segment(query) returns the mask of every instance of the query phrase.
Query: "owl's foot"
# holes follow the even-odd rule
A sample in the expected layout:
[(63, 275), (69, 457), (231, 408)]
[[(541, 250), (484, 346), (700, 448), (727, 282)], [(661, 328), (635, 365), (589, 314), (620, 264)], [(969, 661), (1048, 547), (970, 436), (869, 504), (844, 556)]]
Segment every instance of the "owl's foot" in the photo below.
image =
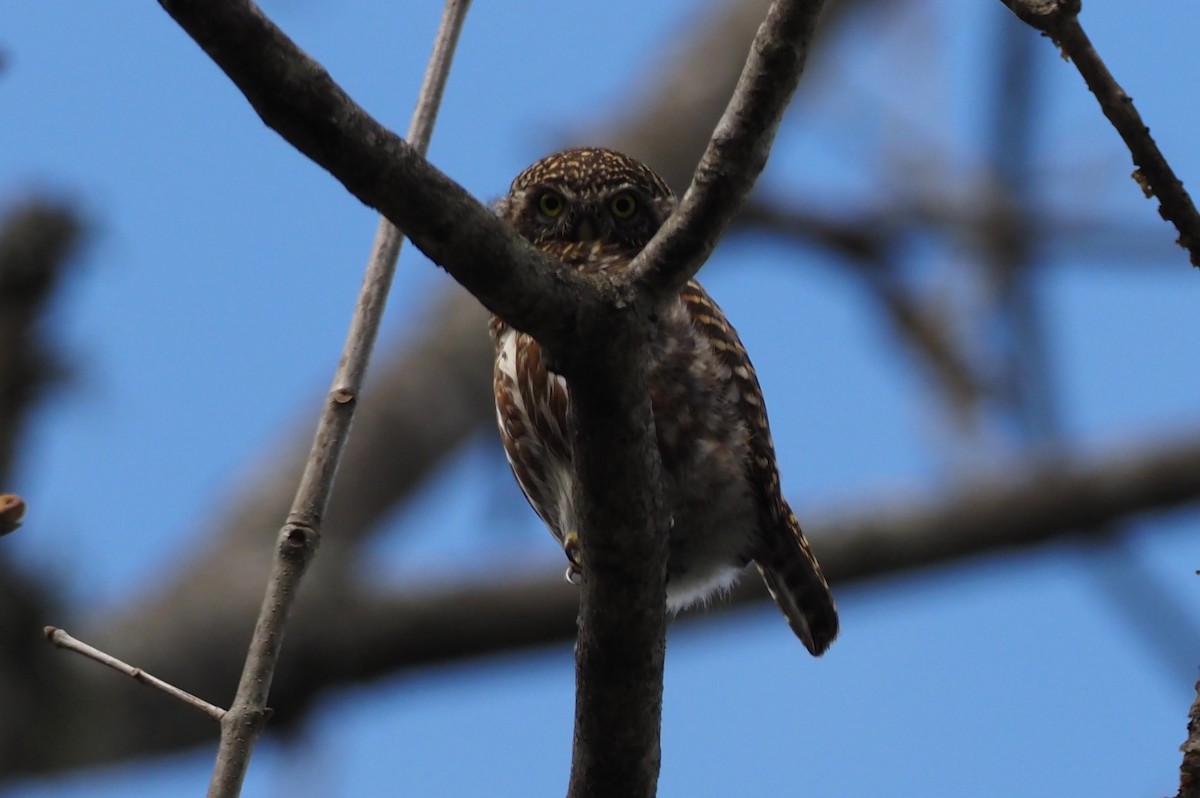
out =
[(581, 550), (578, 531), (569, 531), (565, 536), (562, 544), (569, 563), (565, 573), (566, 581), (574, 585), (579, 585), (582, 579)]

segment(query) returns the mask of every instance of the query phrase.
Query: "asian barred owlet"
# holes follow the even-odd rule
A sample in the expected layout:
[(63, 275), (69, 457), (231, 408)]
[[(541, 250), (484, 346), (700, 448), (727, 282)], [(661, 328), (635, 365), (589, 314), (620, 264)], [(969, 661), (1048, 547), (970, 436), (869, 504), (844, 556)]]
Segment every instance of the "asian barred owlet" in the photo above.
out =
[[(676, 611), (731, 586), (747, 563), (754, 562), (796, 635), (813, 655), (822, 655), (838, 633), (838, 617), (828, 586), (792, 511), (783, 497), (763, 399), (755, 371), (734, 329), (702, 287), (693, 280), (660, 311), (649, 363), (651, 402), (663, 468), (665, 500), (673, 521), (669, 540), (667, 608)], [(568, 266), (590, 273), (626, 269), (674, 209), (674, 197), (660, 177), (642, 163), (608, 149), (584, 148), (563, 151), (540, 160), (518, 175), (498, 207), (500, 215), (531, 243)], [(510, 465), (530, 504), (563, 546), (569, 561), (568, 577), (575, 581), (580, 572), (578, 535), (572, 495), (574, 477), (567, 422), (568, 404), (566, 379), (548, 370), (537, 341), (493, 316), (489, 327), (496, 351), (494, 387), (500, 433)]]

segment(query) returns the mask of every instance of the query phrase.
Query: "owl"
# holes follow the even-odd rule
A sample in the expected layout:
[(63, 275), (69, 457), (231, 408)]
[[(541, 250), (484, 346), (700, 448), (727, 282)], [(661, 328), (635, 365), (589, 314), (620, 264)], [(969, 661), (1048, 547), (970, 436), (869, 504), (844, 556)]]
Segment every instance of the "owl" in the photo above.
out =
[[(764, 401), (754, 368), (735, 330), (699, 283), (693, 280), (661, 307), (650, 345), (648, 373), (657, 443), (661, 455), (664, 499), (671, 518), (666, 586), (668, 610), (674, 612), (729, 589), (749, 563), (754, 563), (794, 632), (813, 655), (823, 654), (838, 633), (838, 616), (828, 585), (791, 509), (783, 497)], [(663, 180), (643, 163), (608, 149), (582, 148), (562, 151), (536, 162), (516, 177), (497, 211), (523, 238), (570, 268), (589, 274), (621, 274), (648, 242), (674, 208), (675, 199)], [(568, 384), (549, 367), (537, 341), (493, 316), (489, 330), (495, 347), (494, 388), (500, 436), (513, 472), (529, 503), (561, 544), (568, 560), (567, 578), (577, 583), (581, 570), (577, 519), (573, 503), (574, 474), (568, 428)]]

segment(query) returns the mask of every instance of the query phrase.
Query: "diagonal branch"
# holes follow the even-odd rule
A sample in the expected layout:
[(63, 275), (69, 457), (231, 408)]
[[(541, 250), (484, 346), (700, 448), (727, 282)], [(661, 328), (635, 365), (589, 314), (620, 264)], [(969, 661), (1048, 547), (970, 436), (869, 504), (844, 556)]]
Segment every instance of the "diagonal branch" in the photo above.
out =
[[(228, 712), (222, 713), (220, 744), (208, 792), (210, 798), (235, 798), (240, 794), (252, 752), (268, 718), (267, 699), (280, 654), (284, 629), (302, 578), (319, 545), (321, 530), (341, 457), (351, 429), (358, 398), (382, 320), (401, 245), (401, 234), (385, 220), (379, 228), (332, 386), (324, 404), (309, 455), (284, 527), (280, 530), (272, 570), (234, 701)], [(428, 148), (454, 51), (470, 0), (447, 0), (409, 134), (415, 150), (422, 155)]]
[(160, 4), (230, 78), (265, 123), (306, 156), (342, 183), (351, 194), (395, 223), (418, 248), (472, 293), (480, 302), (518, 328), (548, 342), (568, 341), (579, 332), (578, 316), (598, 312), (598, 298), (582, 279), (532, 247), (460, 186), (430, 164), (408, 143), (376, 121), (335, 83), (329, 74), (274, 25), (250, 0), (158, 0)]
[(1001, 0), (1021, 20), (1048, 35), (1075, 64), (1109, 120), (1125, 142), (1137, 167), (1133, 175), (1147, 197), (1157, 196), (1160, 202), (1159, 213), (1166, 220), (1174, 224), (1179, 233), (1177, 244), (1189, 252), (1192, 266), (1200, 267), (1200, 216), (1185, 188), (1161, 152), (1130, 98), (1117, 82), (1094, 48), (1078, 20), (1081, 0)]
[(59, 628), (48, 626), (43, 630), (47, 638), (55, 646), (75, 652), (128, 676), (140, 683), (158, 690), (220, 722), (226, 714), (225, 710), (210, 703), (121, 660), (78, 640)]
[(636, 280), (658, 297), (673, 295), (700, 269), (742, 205), (766, 163), (779, 123), (797, 86), (812, 43), (823, 0), (774, 1), (758, 31), (734, 93), (711, 138), (678, 209), (637, 258), (631, 268)]

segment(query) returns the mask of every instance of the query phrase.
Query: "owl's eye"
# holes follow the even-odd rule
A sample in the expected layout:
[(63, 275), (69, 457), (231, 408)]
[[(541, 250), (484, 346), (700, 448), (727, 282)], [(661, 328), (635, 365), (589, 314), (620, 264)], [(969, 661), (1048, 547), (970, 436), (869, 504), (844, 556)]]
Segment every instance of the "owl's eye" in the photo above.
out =
[(634, 195), (628, 192), (620, 193), (610, 201), (610, 209), (614, 217), (618, 219), (627, 219), (632, 217), (637, 210), (638, 204)]
[(561, 196), (553, 192), (545, 192), (539, 197), (538, 204), (538, 208), (541, 213), (546, 216), (552, 218), (556, 217), (561, 214), (564, 208), (564, 202)]

